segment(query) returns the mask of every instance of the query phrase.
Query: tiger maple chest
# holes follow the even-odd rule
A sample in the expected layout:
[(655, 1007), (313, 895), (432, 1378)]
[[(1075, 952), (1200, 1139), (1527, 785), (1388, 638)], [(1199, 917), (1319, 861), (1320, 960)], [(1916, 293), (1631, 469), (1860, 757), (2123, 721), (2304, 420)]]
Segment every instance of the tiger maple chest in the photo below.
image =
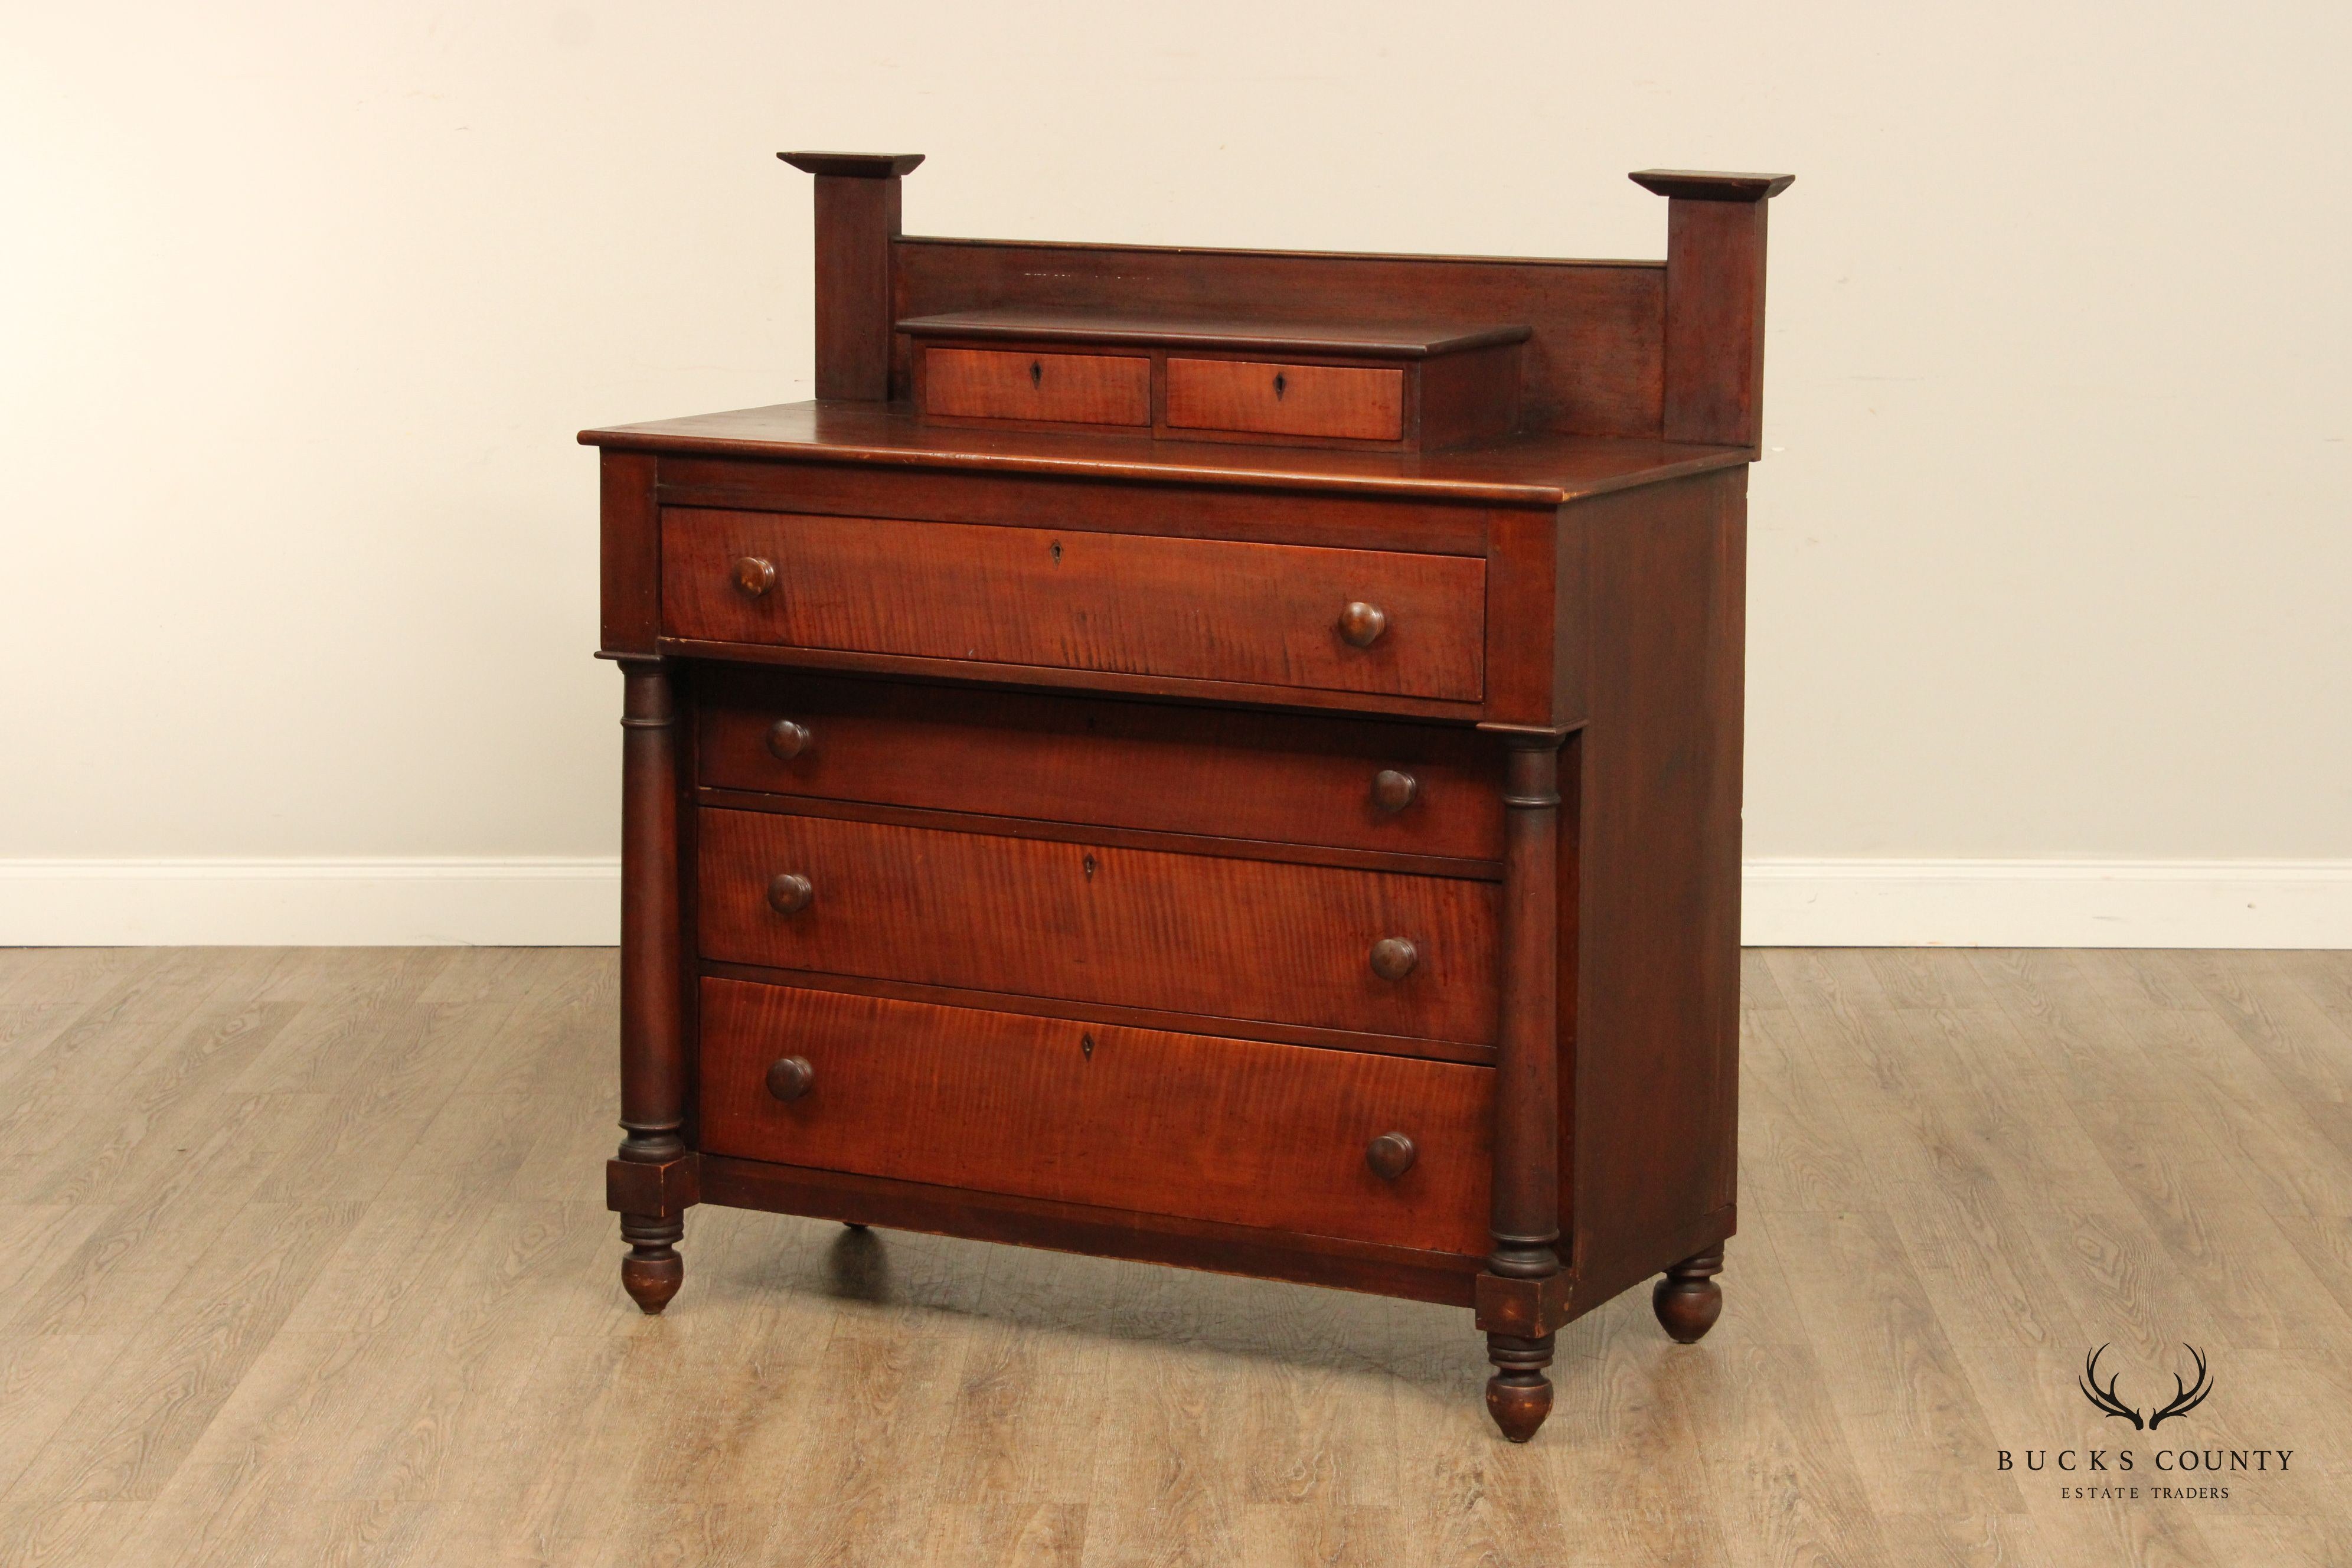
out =
[(1734, 1202), (1746, 466), (1758, 455), (1766, 205), (1786, 177), (1648, 171), (1633, 177), (1668, 200), (1664, 262), (1584, 262), (1225, 251), (906, 237), (899, 229), (907, 156), (787, 153), (815, 179), (816, 400), (584, 433), (602, 452), (602, 639), (625, 677), (620, 1151), (607, 1168), (628, 1294), (656, 1313), (680, 1289), (686, 1212), (709, 1203), (1234, 1272), (1469, 1307), (1494, 1363), (1487, 1405), (1504, 1435), (1524, 1442), (1546, 1417), (1555, 1331), (1575, 1315), (1651, 1277), (1660, 1321), (1686, 1342), (1714, 1322)]

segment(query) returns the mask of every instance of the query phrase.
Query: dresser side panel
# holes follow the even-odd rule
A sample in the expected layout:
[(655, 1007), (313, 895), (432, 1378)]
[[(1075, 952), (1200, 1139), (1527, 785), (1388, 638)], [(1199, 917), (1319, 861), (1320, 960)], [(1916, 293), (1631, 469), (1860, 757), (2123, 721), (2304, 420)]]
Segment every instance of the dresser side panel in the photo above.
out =
[(1744, 662), (1745, 470), (1731, 470), (1578, 504), (1587, 538), (1591, 719), (1580, 738), (1578, 817), (1580, 943), (1572, 1094), (1573, 1242), (1581, 1300), (1592, 1281), (1638, 1279), (1685, 1256), (1692, 1234), (1732, 1204), (1735, 1173)]

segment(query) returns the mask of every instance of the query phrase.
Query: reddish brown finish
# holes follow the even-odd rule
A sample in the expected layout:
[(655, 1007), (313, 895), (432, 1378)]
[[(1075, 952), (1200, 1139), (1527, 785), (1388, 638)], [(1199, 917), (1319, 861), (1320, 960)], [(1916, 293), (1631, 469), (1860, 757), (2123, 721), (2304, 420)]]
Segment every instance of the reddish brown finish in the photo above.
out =
[(1744, 479), (1727, 473), (1588, 503), (1592, 719), (1583, 740), (1576, 868), (1581, 889), (1572, 1231), (1577, 1270), (1634, 1282), (1696, 1249), (1671, 1250), (1688, 1228), (1731, 1204), (1736, 1155), (1745, 540)]
[[(711, 684), (700, 707), (700, 777), (708, 784), (801, 796), (1176, 833), (1496, 861), (1501, 856), (1500, 773), (1492, 749), (1464, 731), (1130, 702), (975, 692), (968, 689), (792, 675), (735, 678)], [(775, 736), (787, 724), (801, 737), (781, 756)]]
[(1376, 1136), (1367, 1146), (1366, 1160), (1368, 1167), (1383, 1181), (1394, 1182), (1412, 1168), (1418, 1155), (1418, 1149), (1411, 1137), (1403, 1132), (1391, 1131)]
[(924, 162), (925, 154), (877, 154), (803, 151), (779, 153), (776, 157), (795, 168), (815, 175), (876, 179), (895, 178), (906, 174)]
[(660, 589), (658, 522), (655, 489), (656, 461), (650, 454), (612, 449), (601, 454), (601, 647), (605, 653), (653, 655), (659, 632)]
[(921, 155), (863, 155), (831, 153), (778, 153), (779, 158), (814, 175), (816, 395), (821, 399), (880, 399), (888, 396), (892, 344), (893, 247), (901, 229), (901, 176), (921, 161)]
[(1184, 351), (1234, 351), (1256, 358), (1358, 356), (1375, 359), (1418, 360), (1519, 343), (1530, 335), (1529, 328), (1515, 325), (1478, 327), (1405, 323), (1386, 327), (1339, 322), (1307, 323), (1225, 319), (1195, 321), (1152, 315), (1140, 317), (1097, 311), (1017, 310), (971, 310), (900, 320), (897, 329), (919, 342), (932, 339), (980, 339), (1037, 344), (1061, 343)]
[(1491, 1044), (1447, 1041), (1411, 1036), (1314, 1027), (1261, 1019), (1242, 1019), (1119, 1005), (1098, 1004), (975, 988), (963, 988), (706, 959), (698, 965), (702, 975), (953, 1006), (971, 1007), (1036, 1016), (1398, 1056), (1491, 1068), (1496, 1055)]
[(1384, 816), (1391, 816), (1404, 810), (1420, 797), (1420, 782), (1414, 773), (1401, 770), (1388, 769), (1376, 774), (1372, 782), (1370, 795), (1373, 806)]
[(805, 1057), (796, 1055), (779, 1059), (769, 1066), (763, 1077), (763, 1082), (770, 1096), (780, 1102), (788, 1103), (804, 1098), (814, 1086), (814, 1068)]
[[(677, 752), (678, 721), (668, 668), (659, 660), (628, 659), (621, 664), (625, 679), (622, 877), (621, 1124), (626, 1134), (618, 1152), (618, 1162), (658, 1166), (676, 1162), (688, 1152), (683, 1137), (686, 1068), (679, 990), (682, 970), (677, 878), (678, 817)], [(665, 1208), (622, 1214), (622, 1234), (633, 1249), (622, 1267), (624, 1286), (644, 1311), (657, 1314), (676, 1292), (683, 1277), (675, 1245), (683, 1236), (682, 1212)]]
[(1792, 176), (1704, 174), (1680, 171), (1643, 171), (1631, 176), (1644, 187), (1670, 197), (1663, 433), (1670, 439), (1735, 444), (1754, 448), (1760, 441), (1768, 200), (1791, 183)]
[[(1259, 513), (1258, 528), (1279, 526), (1266, 512), (1273, 497), (1247, 491), (1304, 493), (1316, 511), (1376, 496), (1416, 502), (1542, 507), (1695, 473), (1743, 467), (1755, 457), (1747, 447), (1638, 438), (1522, 434), (1494, 445), (1441, 454), (1176, 440), (1106, 431), (1031, 432), (927, 422), (909, 408), (803, 402), (583, 431), (582, 443), (698, 459), (751, 459), (731, 468), (738, 481), (782, 498), (780, 509), (909, 515), (898, 508), (800, 504), (801, 495), (822, 496), (846, 483), (904, 478), (935, 507), (986, 505), (1004, 493), (992, 480), (1036, 478), (1081, 480), (1102, 489), (1106, 530), (1123, 529), (1131, 490), (1181, 488), (1161, 503), (1167, 519), (1143, 531), (1220, 537), (1223, 528), (1180, 521), (1183, 507), (1213, 494), (1200, 487), (1227, 487), (1220, 508)], [(1414, 548), (1444, 552), (1444, 531), (1429, 528)], [(1066, 508), (1079, 500), (1075, 486), (1046, 487)]]
[(1147, 427), (1151, 422), (1150, 361), (1145, 357), (931, 347), (923, 354), (924, 387), (919, 405), (931, 416)]
[[(665, 630), (698, 641), (756, 644), (1472, 700), (1481, 690), (1485, 563), (1458, 558), (1025, 529), (670, 508), (663, 515)], [(1368, 650), (1348, 645), (1336, 627), (1341, 608), (1355, 598), (1373, 598), (1385, 608), (1391, 631)], [(751, 600), (731, 585), (732, 563), (746, 555), (774, 561), (782, 579), (778, 592)]]
[(814, 897), (814, 886), (806, 876), (787, 871), (772, 878), (768, 883), (767, 900), (772, 910), (782, 915), (795, 914), (807, 908)]
[[(819, 236), (856, 264), (820, 264), (828, 373), (857, 369), (866, 397), (605, 430), (605, 641), (660, 679), (630, 711), (691, 713), (698, 755), (631, 735), (625, 814), (625, 1147), (607, 1184), (633, 1251), (626, 1282), (649, 1310), (674, 1292), (682, 1210), (697, 1199), (1264, 1275), (1473, 1306), (1495, 1368), (1487, 1405), (1506, 1437), (1525, 1441), (1548, 1414), (1556, 1331), (1648, 1276), (1666, 1330), (1687, 1341), (1712, 1322), (1734, 1192), (1744, 469), (1758, 439), (1765, 202), (1786, 177), (1642, 174), (1670, 200), (1668, 264), (1492, 261), (890, 239), (903, 158), (809, 153), (801, 166), (889, 195), (839, 200)], [(1111, 428), (921, 413), (881, 399), (918, 389), (910, 344), (950, 351), (1144, 362), (1153, 422)], [(1169, 358), (1399, 376), (1394, 437), (1170, 427)]]
[(1702, 1339), (1720, 1317), (1723, 1296), (1715, 1278), (1723, 1270), (1724, 1248), (1719, 1245), (1669, 1267), (1653, 1290), (1653, 1307), (1657, 1319), (1672, 1338), (1683, 1344), (1692, 1344)]
[[(792, 720), (779, 720), (765, 729), (764, 743), (767, 753), (777, 761), (787, 763), (797, 763), (808, 753), (814, 742), (813, 732), (803, 724)], [(718, 784), (727, 782), (713, 774), (706, 763), (704, 776)], [(706, 727), (705, 735), (706, 751), (714, 742), (712, 731)]]
[(772, 563), (761, 557), (749, 556), (737, 559), (731, 572), (736, 589), (749, 598), (761, 598), (773, 588), (776, 579), (776, 570)]
[[(1531, 328), (1522, 359), (1521, 419), (1525, 429), (1576, 435), (1654, 437), (1661, 426), (1664, 273), (1657, 262), (1565, 262), (1547, 260), (1365, 256), (908, 237), (896, 247), (900, 319), (976, 310), (1081, 312), (1190, 321), (1240, 317), (1271, 322), (1341, 321), (1366, 326), (1404, 324), (1420, 333), (1454, 322), (1465, 329), (1511, 322)], [(902, 334), (896, 374), (902, 395), (907, 384), (906, 339)]]
[[(1481, 1043), (1494, 1039), (1496, 991), (1487, 956), (1493, 952), (1496, 890), (1492, 884), (903, 827), (807, 816), (707, 810), (700, 812), (700, 941), (707, 959), (1324, 1027)], [(1412, 938), (1419, 960), (1403, 979), (1382, 980), (1366, 961), (1374, 942), (1403, 933)], [(817, 895), (799, 914), (779, 917), (767, 901), (769, 879), (784, 868), (808, 876)]]
[[(1129, 482), (988, 470), (959, 472), (951, 484), (925, 469), (865, 462), (767, 463), (670, 456), (660, 462), (659, 495), (666, 505), (1050, 528), (1074, 525), (1093, 531), (1480, 557), (1487, 555), (1487, 509), (1480, 505), (1226, 485)], [(1125, 447), (1129, 440), (1111, 432), (1087, 437), (1089, 447)], [(1045, 445), (1076, 437), (1034, 434), (1020, 439)]]
[[(1496, 1161), (1488, 1273), (1508, 1281), (1544, 1281), (1560, 1272), (1558, 1154), (1558, 915), (1559, 879), (1558, 763), (1560, 737), (1519, 732), (1507, 737), (1509, 768), (1505, 788), (1507, 842), (1501, 955), (1503, 1005), (1494, 1099)], [(1530, 1438), (1550, 1408), (1552, 1392), (1544, 1373), (1554, 1353), (1551, 1331), (1532, 1335), (1487, 1321), (1490, 1359), (1496, 1370), (1487, 1384), (1487, 1406), (1506, 1436), (1517, 1443)]]
[(1434, 451), (1502, 439), (1519, 427), (1522, 351), (1516, 345), (1499, 345), (1430, 360), (1418, 373), (1419, 444), (1423, 450)]
[(1337, 627), (1343, 641), (1357, 648), (1369, 648), (1385, 634), (1388, 623), (1386, 612), (1379, 605), (1360, 601), (1351, 601), (1341, 607)]
[[(1486, 1136), (1486, 1068), (1116, 1027), (711, 980), (703, 983), (703, 1138), (715, 1153), (901, 1179), (1458, 1254), (1475, 1248), (1491, 1160)], [(1385, 1183), (1366, 1168), (1363, 1150), (1373, 1136), (1407, 1128), (1423, 1152), (1409, 1173)], [(779, 1104), (761, 1081), (778, 1048), (786, 1045), (810, 1060), (816, 1087), (802, 1100)]]
[(1171, 357), (1167, 362), (1166, 423), (1172, 427), (1389, 441), (1403, 437), (1404, 373), (1400, 369), (1344, 367)]

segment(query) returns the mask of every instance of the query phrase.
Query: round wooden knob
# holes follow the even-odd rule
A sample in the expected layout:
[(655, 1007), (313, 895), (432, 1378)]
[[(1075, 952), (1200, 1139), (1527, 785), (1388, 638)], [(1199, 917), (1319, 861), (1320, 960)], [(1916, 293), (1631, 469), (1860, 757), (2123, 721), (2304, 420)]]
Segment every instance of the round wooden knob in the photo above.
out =
[(782, 873), (772, 879), (768, 888), (768, 901), (778, 913), (788, 915), (796, 913), (806, 908), (813, 900), (814, 892), (813, 884), (806, 876), (796, 873)]
[(1412, 1168), (1417, 1156), (1417, 1149), (1411, 1138), (1401, 1131), (1391, 1131), (1372, 1139), (1366, 1149), (1366, 1161), (1372, 1172), (1383, 1180), (1393, 1182)]
[(1380, 940), (1370, 949), (1370, 966), (1377, 976), (1389, 981), (1401, 981), (1412, 973), (1419, 961), (1416, 945), (1407, 939), (1391, 937)]
[[(814, 1086), (814, 1071), (812, 1064), (804, 1058), (795, 1056), (782, 1058), (772, 1064), (765, 1074), (765, 1084), (772, 1096), (780, 1101), (790, 1102), (804, 1097)], [(1411, 1157), (1408, 1142), (1408, 1163)]]
[(1375, 805), (1383, 813), (1393, 814), (1401, 811), (1412, 802), (1417, 793), (1417, 780), (1411, 773), (1391, 769), (1381, 771), (1375, 775), (1371, 786), (1371, 797)]
[(796, 759), (808, 750), (813, 742), (813, 734), (807, 727), (789, 720), (782, 720), (774, 724), (768, 732), (766, 742), (767, 749), (778, 759), (789, 762)]
[(776, 569), (771, 562), (759, 557), (746, 556), (738, 560), (733, 566), (733, 580), (737, 587), (748, 596), (757, 598), (772, 589), (776, 580)]
[(1359, 601), (1347, 603), (1340, 615), (1337, 627), (1344, 640), (1360, 648), (1369, 647), (1383, 635), (1387, 623), (1385, 613), (1376, 605)]

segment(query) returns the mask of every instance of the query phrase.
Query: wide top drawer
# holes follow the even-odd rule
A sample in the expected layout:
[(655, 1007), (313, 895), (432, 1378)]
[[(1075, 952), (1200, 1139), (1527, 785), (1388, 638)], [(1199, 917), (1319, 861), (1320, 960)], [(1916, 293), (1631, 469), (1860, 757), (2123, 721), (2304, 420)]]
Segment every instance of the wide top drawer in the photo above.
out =
[(1483, 697), (1486, 563), (1480, 558), (1034, 528), (673, 507), (663, 511), (662, 619), (667, 635), (689, 639), (1472, 701)]

